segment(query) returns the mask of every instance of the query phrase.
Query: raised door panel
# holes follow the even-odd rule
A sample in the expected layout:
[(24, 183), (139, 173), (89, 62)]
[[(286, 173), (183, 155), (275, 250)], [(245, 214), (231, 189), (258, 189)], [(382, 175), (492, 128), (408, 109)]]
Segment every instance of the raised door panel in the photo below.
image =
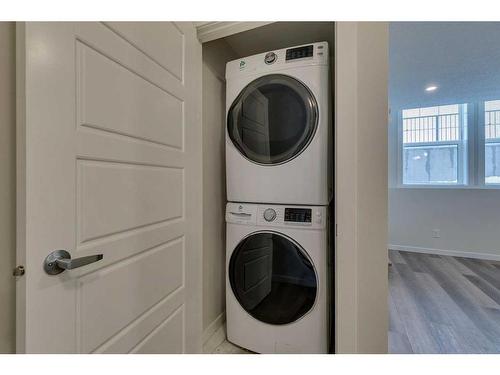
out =
[(183, 143), (184, 113), (184, 101), (136, 72), (125, 67), (112, 59), (82, 43), (77, 43), (77, 59), (78, 95), (77, 112), (79, 116), (79, 124), (124, 135), (162, 145), (182, 149)]
[(110, 22), (105, 24), (120, 35), (162, 67), (171, 73), (181, 81), (183, 81), (184, 63), (184, 35), (180, 28), (175, 23), (163, 22), (150, 22), (146, 23), (142, 22)]
[(175, 291), (184, 287), (184, 240), (180, 238), (141, 253), (133, 257), (101, 269), (95, 273), (79, 278), (79, 298), (77, 302), (81, 313), (81, 321), (79, 325), (82, 348), (84, 352), (92, 352), (105, 341), (157, 304), (165, 300)]
[[(176, 354), (184, 352), (184, 341), (174, 341), (169, 338), (174, 337), (184, 337), (185, 322), (184, 319), (184, 308), (180, 306), (172, 315), (156, 328), (141, 342), (137, 346), (131, 350), (131, 353), (144, 354), (161, 354), (166, 352)], [(159, 350), (164, 346), (165, 342), (168, 346), (163, 349), (165, 350)]]
[(144, 227), (150, 225), (175, 219), (181, 219), (183, 215), (184, 189), (183, 169), (97, 161), (80, 160), (77, 164), (78, 175), (77, 182), (77, 223), (80, 243), (110, 235)]

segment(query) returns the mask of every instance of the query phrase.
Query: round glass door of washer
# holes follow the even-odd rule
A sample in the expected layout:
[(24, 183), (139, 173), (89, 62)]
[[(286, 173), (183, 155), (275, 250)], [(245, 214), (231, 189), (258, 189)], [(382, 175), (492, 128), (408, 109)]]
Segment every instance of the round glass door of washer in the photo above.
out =
[(299, 319), (305, 315), (313, 308), (318, 290), (318, 282), (313, 264), (306, 252), (295, 242), (286, 236), (273, 232), (258, 232), (248, 236), (241, 241), (233, 252), (230, 261), (228, 274), (232, 290), (240, 305), (253, 317), (262, 322), (275, 325), (289, 324)]
[(235, 146), (244, 157), (258, 164), (268, 165), (284, 163), (299, 155), (308, 145), (312, 139), (316, 130), (318, 121), (318, 105), (312, 93), (303, 83), (289, 76), (280, 74), (273, 74), (261, 77), (253, 81), (244, 88), (229, 109), (227, 123), (229, 136)]

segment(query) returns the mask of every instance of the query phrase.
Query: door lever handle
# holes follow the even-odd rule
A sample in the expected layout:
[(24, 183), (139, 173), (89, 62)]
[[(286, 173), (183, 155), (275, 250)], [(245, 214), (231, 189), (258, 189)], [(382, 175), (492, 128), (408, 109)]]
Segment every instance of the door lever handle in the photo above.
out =
[(44, 262), (44, 269), (47, 274), (52, 275), (56, 275), (66, 270), (69, 270), (84, 266), (101, 260), (103, 259), (103, 254), (99, 254), (72, 259), (70, 253), (65, 250), (56, 250), (47, 256)]

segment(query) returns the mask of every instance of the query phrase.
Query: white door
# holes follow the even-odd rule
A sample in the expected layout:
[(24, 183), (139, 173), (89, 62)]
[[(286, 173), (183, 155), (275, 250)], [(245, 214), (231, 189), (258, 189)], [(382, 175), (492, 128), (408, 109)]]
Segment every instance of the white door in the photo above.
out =
[[(201, 48), (192, 23), (27, 23), (18, 25), (18, 262), (26, 267), (26, 274), (18, 279), (18, 311), (17, 338), (18, 352), (73, 353), (164, 353), (199, 352), (201, 348)], [(43, 267), (44, 258), (58, 248), (67, 250), (73, 259), (102, 253), (102, 260), (54, 275), (47, 274)], [(52, 261), (52, 268), (61, 268)]]

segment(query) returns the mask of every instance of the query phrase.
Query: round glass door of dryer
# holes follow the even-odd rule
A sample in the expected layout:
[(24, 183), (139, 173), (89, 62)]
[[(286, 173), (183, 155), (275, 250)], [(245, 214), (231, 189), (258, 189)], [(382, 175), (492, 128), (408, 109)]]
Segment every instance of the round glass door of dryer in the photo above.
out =
[(229, 136), (235, 146), (244, 157), (258, 164), (268, 165), (284, 163), (294, 158), (307, 148), (315, 133), (318, 122), (318, 105), (312, 93), (303, 83), (289, 76), (280, 74), (273, 74), (258, 78), (246, 86), (235, 100), (229, 110), (227, 122)]
[(296, 242), (285, 236), (274, 232), (257, 232), (243, 239), (238, 245), (231, 256), (228, 275), (233, 293), (240, 304), (251, 316), (262, 322), (275, 325), (289, 324), (299, 319), (305, 315), (313, 308), (318, 290), (318, 281), (313, 264), (306, 252)]

